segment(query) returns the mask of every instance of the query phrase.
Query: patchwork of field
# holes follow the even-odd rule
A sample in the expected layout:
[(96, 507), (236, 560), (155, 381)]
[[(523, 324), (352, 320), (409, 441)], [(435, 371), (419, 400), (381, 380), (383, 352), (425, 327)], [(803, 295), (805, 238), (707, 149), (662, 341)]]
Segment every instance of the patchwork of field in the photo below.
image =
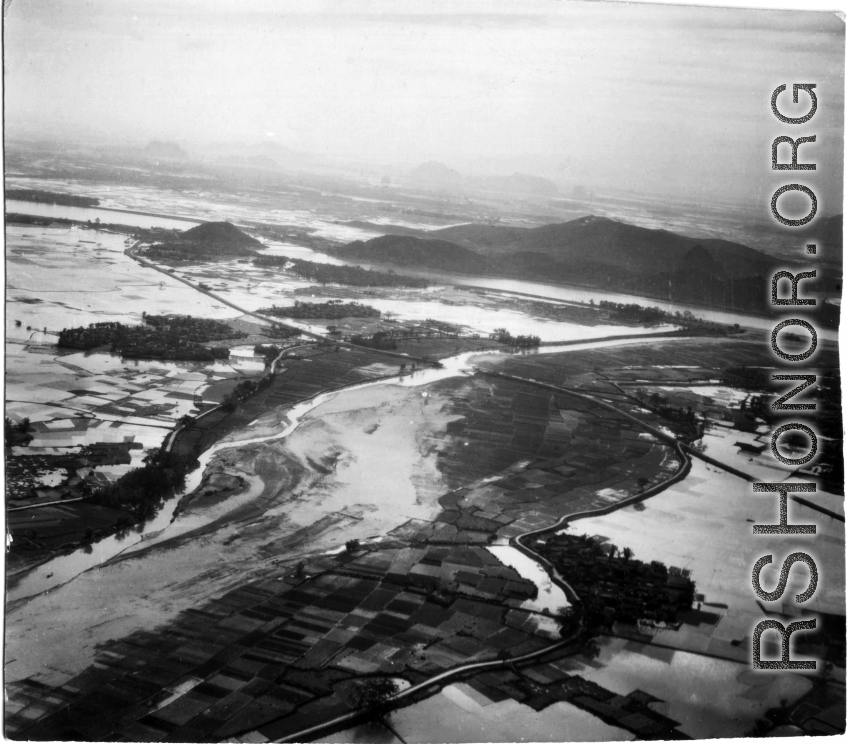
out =
[[(502, 605), (493, 594), (477, 589), (476, 597), (440, 591), (434, 597), (424, 581), (409, 577), (405, 570), (419, 565), (444, 566), (446, 572), (514, 584), (517, 594), (535, 590), (485, 550), (413, 551), (390, 541), (360, 556), (344, 554), (305, 563), (302, 579), (290, 574), (250, 585), (181, 615), (177, 621), (156, 632), (141, 631), (101, 649), (98, 664), (37, 700), (37, 689), (23, 682), (11, 695), (7, 731), (30, 738), (49, 739), (101, 738), (141, 740), (224, 738), (261, 726), (272, 739), (349, 710), (338, 684), (364, 672), (381, 671), (415, 680), (471, 659), (495, 658), (499, 648), (514, 656), (543, 648), (550, 641), (535, 635), (529, 613)], [(59, 702), (60, 711), (35, 723)]]
[[(439, 454), (438, 467), (455, 490), (441, 499), (444, 510), (433, 524), (421, 525), (409, 523), (401, 528), (403, 536), (422, 542), (488, 543), (492, 535), (504, 540), (526, 531), (551, 526), (565, 514), (585, 509), (606, 507), (669, 478), (681, 465), (674, 450), (609, 410), (580, 399), (539, 390), (505, 379), (476, 377), (468, 380), (449, 380), (434, 384), (432, 389), (452, 401), (448, 411), (458, 417), (448, 425), (449, 445)], [(642, 416), (647, 424), (658, 425), (658, 418), (649, 413)]]
[(28, 343), (55, 342), (55, 338), (41, 338), (36, 332), (55, 334), (62, 329), (103, 321), (140, 322), (142, 311), (154, 314), (181, 313), (216, 319), (232, 318), (241, 314), (201, 293), (185, 293), (183, 284), (171, 277), (149, 271), (124, 255), (126, 236), (75, 227), (49, 228), (12, 225), (6, 226), (6, 342)]
[[(535, 589), (482, 548), (410, 548), (389, 540), (358, 555), (346, 553), (307, 562), (296, 572), (252, 583), (189, 612), (156, 632), (140, 631), (102, 647), (96, 666), (51, 689), (26, 681), (9, 686), (7, 727), (11, 734), (32, 739), (122, 739), (138, 741), (180, 741), (229, 738), (245, 741), (278, 740), (352, 710), (350, 695), (360, 674), (383, 674), (413, 683), (469, 662), (514, 657), (544, 649), (550, 643), (528, 612), (501, 602), (502, 584), (518, 596)], [(639, 735), (671, 734), (678, 723), (647, 707), (655, 698), (639, 692), (621, 696), (574, 673), (573, 662), (538, 661), (526, 670), (495, 670), (469, 678), (467, 690), (486, 704), (515, 699), (539, 711), (564, 700)]]
[[(15, 447), (13, 454), (17, 457), (77, 453), (95, 444), (136, 444), (141, 446), (129, 449), (130, 461), (100, 467), (98, 471), (113, 480), (131, 467), (137, 467), (150, 449), (161, 445), (165, 436), (184, 415), (196, 415), (216, 402), (203, 396), (211, 386), (222, 381), (253, 376), (265, 369), (262, 361), (234, 359), (232, 364), (174, 363), (122, 359), (116, 355), (101, 353), (58, 354), (15, 350), (7, 356), (7, 415), (16, 422), (28, 417), (32, 439), (27, 447)], [(10, 497), (27, 499), (34, 495), (12, 488)]]
[[(263, 223), (282, 226), (325, 240), (344, 242), (374, 237), (377, 233), (334, 223), (326, 214), (336, 206), (339, 217), (350, 219), (360, 216), (357, 205), (348, 199), (329, 200), (320, 199), (320, 211), (304, 209), (302, 205), (303, 193), (299, 189), (291, 192), (274, 190), (273, 195), (250, 192), (236, 196), (213, 189), (191, 192), (142, 187), (126, 184), (102, 184), (98, 182), (32, 178), (18, 178), (12, 176), (5, 178), (10, 187), (35, 188), (74, 194), (84, 194), (100, 199), (102, 207), (177, 216), (200, 221), (228, 221), (242, 225), (253, 225)], [(101, 222), (136, 225), (132, 215), (93, 209), (85, 211), (100, 211)], [(28, 203), (26, 213), (35, 214), (45, 213), (44, 204)]]
[[(387, 675), (412, 684), (459, 665), (544, 650), (562, 631), (529, 576), (495, 555), (510, 539), (586, 510), (605, 510), (670, 481), (684, 466), (677, 450), (645, 428), (672, 433), (675, 426), (639, 400), (656, 390), (674, 407), (687, 407), (723, 424), (707, 445), (723, 456), (731, 455), (736, 409), (745, 396), (718, 384), (725, 366), (773, 363), (764, 334), (746, 332), (746, 336), (543, 354), (477, 357), (478, 370), (524, 377), (524, 382), (483, 374), (445, 379), (418, 391), (368, 388), (349, 398), (329, 396), (286, 442), (263, 443), (284, 425), (293, 405), (321, 393), (396, 375), (413, 360), (364, 349), (292, 341), (272, 382), (234, 411), (214, 410), (176, 437), (175, 452), (194, 456), (222, 439), (236, 446), (215, 456), (201, 489), (175, 521), (179, 529), (152, 535), (76, 583), (20, 601), (10, 621), (34, 633), (45, 618), (63, 618), (39, 636), (45, 648), (68, 632), (76, 636), (63, 650), (33, 650), (29, 660), (20, 641), (8, 644), (7, 732), (17, 738), (158, 741), (225, 739), (274, 741), (352, 710), (351, 694), (361, 676)], [(58, 327), (172, 311), (232, 319), (238, 312), (162, 273), (138, 266), (123, 254), (124, 239), (83, 230), (13, 229), (10, 258), (11, 344), (7, 364), (7, 411), (14, 421), (30, 418), (32, 441), (12, 454), (32, 464), (9, 470), (12, 489), (43, 502), (74, 493), (54, 490), (63, 469), (92, 484), (135, 467), (180, 419), (212, 408), (243, 378), (261, 374), (265, 363), (250, 351), (260, 332), (226, 364), (127, 362), (105, 353), (59, 355), (45, 345)], [(753, 601), (740, 608), (730, 576), (750, 578), (746, 555), (726, 560), (748, 529), (743, 493), (726, 487), (718, 518), (707, 485), (726, 482), (703, 474), (704, 465), (656, 499), (577, 524), (575, 528), (691, 570), (706, 607), (684, 615), (682, 628), (613, 628), (639, 643), (639, 653), (659, 654), (658, 645), (730, 658), (748, 658)], [(179, 266), (173, 273), (251, 310), (308, 296), (355, 298), (394, 314), (411, 327), (430, 318), (461, 322), (465, 331), (486, 335), (495, 325), (556, 340), (642, 332), (613, 325), (555, 323), (524, 301), (509, 303), (455, 288), (369, 293), (310, 287), (305, 281), (237, 262)], [(467, 678), (466, 693), (486, 705), (521, 703), (539, 711), (567, 703), (639, 738), (676, 738), (690, 730), (703, 705), (679, 705), (674, 690), (645, 681), (612, 670), (613, 663), (546, 657), (524, 669), (515, 665)], [(62, 547), (84, 531), (105, 532), (121, 513), (74, 501), (9, 514), (13, 537)], [(829, 554), (844, 541), (843, 518), (823, 527), (829, 588), (815, 607), (834, 614), (843, 609), (843, 561)], [(400, 341), (398, 351), (419, 359), (484, 348), (489, 341), (440, 338)], [(263, 212), (324, 239), (352, 239), (362, 232), (282, 209)], [(644, 427), (594, 401), (538, 387), (535, 381), (587, 392), (643, 422)], [(207, 216), (220, 219), (227, 206), (212, 195), (198, 195)], [(757, 694), (757, 713), (778, 700), (748, 684), (738, 694)], [(32, 285), (31, 278), (61, 276), (70, 288)], [(341, 321), (342, 332), (372, 332), (383, 326)], [(690, 553), (701, 534), (718, 534), (712, 546)], [(323, 334), (328, 321), (306, 319), (300, 326)], [(351, 536), (363, 544), (345, 551), (338, 546)], [(751, 457), (755, 472), (777, 472)], [(728, 725), (708, 733), (744, 733)]]
[[(30, 675), (9, 685), (11, 730), (27, 738), (127, 738), (133, 740), (195, 740), (218, 737), (260, 742), (282, 738), (351, 710), (350, 694), (358, 676), (383, 674), (413, 683), (469, 661), (496, 659), (501, 652), (517, 655), (546, 647), (557, 630), (548, 616), (529, 608), (537, 587), (484, 547), (527, 531), (553, 526), (562, 516), (587, 509), (605, 509), (669, 479), (681, 465), (675, 450), (632, 422), (596, 402), (500, 376), (445, 379), (425, 387), (446, 422), (447, 435), (419, 443), (435, 460), (447, 489), (433, 518), (412, 518), (383, 536), (362, 537), (362, 550), (292, 558), (313, 532), (280, 536), (252, 550), (264, 576), (168, 621), (154, 631), (136, 631), (100, 646), (94, 666), (70, 678), (47, 686)], [(714, 413), (741, 400), (716, 384), (720, 371), (705, 362), (716, 359), (700, 340), (648, 347), (630, 346), (543, 355), (476, 357), (476, 366), (592, 392), (657, 430), (674, 426), (621, 391), (642, 384), (672, 388), (681, 400)], [(664, 692), (684, 715), (683, 727), (648, 684), (593, 679), (592, 662), (553, 658), (522, 668), (488, 672), (468, 679), (468, 690), (490, 705), (515, 700), (539, 710), (566, 702), (640, 738), (675, 737), (688, 730), (703, 706), (679, 707), (670, 690)], [(321, 389), (395, 373), (398, 360), (368, 350), (292, 349), (284, 371), (267, 391), (266, 415), (255, 421), (256, 408), (229, 429), (235, 441), (275, 430), (272, 410)], [(633, 639), (733, 658), (749, 652), (733, 609), (714, 604), (716, 587), (727, 579), (711, 575), (706, 564), (689, 565), (672, 539), (659, 559), (689, 567), (708, 604), (684, 617), (681, 630), (635, 631)], [(286, 445), (326, 479), (312, 486), (316, 494), (338, 490), (339, 448), (325, 436), (334, 415), (355, 416), (367, 434), (386, 422), (361, 416), (362, 390), (346, 404), (340, 397), (312, 424), (333, 452), (302, 449), (311, 436), (309, 425), (298, 430), (302, 442)], [(577, 522), (575, 528), (633, 548), (640, 559), (653, 558), (634, 523), (618, 531), (617, 514), (647, 525), (651, 546), (668, 534), (667, 507), (654, 510), (661, 496), (614, 513), (612, 521)], [(687, 491), (704, 502), (683, 514), (697, 516), (707, 506), (700, 479), (687, 478), (669, 490), (672, 503)], [(761, 345), (746, 341), (722, 341), (734, 363), (755, 363)], [(221, 529), (246, 557), (253, 528)], [(748, 708), (759, 712), (778, 703), (773, 689)], [(358, 502), (337, 513), (351, 535)], [(364, 436), (348, 422), (340, 428), (359, 440)], [(670, 355), (677, 364), (654, 368), (647, 359), (663, 362)], [(682, 531), (688, 556), (692, 536)], [(743, 733), (740, 722), (723, 732)], [(732, 517), (742, 528), (748, 523), (733, 512)], [(735, 562), (733, 575), (748, 576)]]
[[(721, 378), (723, 369), (747, 365), (769, 368), (777, 366), (768, 338), (764, 333), (750, 330), (738, 337), (718, 338), (701, 337), (696, 339), (667, 341), (657, 337), (650, 344), (603, 348), (541, 355), (515, 355), (505, 360), (501, 366), (497, 360), (482, 360), (478, 365), (479, 369), (499, 371), (547, 383), (577, 388), (617, 395), (621, 392), (612, 386), (603, 387), (603, 382), (610, 378), (626, 384), (636, 383), (659, 384), (666, 380), (687, 385), (714, 384)], [(838, 369), (838, 354), (836, 345), (827, 342), (819, 344), (813, 363), (823, 369)]]
[[(160, 269), (198, 286), (202, 284), (209, 291), (252, 312), (275, 305), (290, 306), (299, 301), (354, 300), (375, 308), (384, 314), (384, 319), (365, 318), (325, 319), (285, 319), (286, 323), (313, 333), (326, 333), (329, 326), (346, 336), (418, 328), (433, 319), (456, 326), (465, 334), (479, 334), (486, 338), (498, 328), (505, 328), (515, 335), (536, 335), (546, 342), (623, 335), (637, 335), (658, 330), (667, 331), (676, 328), (670, 324), (652, 328), (612, 323), (607, 314), (599, 309), (561, 301), (532, 302), (523, 297), (440, 285), (422, 289), (372, 287), (363, 289), (332, 285), (315, 285), (288, 271), (254, 266), (249, 258), (228, 261), (195, 263), (181, 263), (174, 268), (159, 263)], [(273, 254), (282, 250), (277, 243), (269, 242), (261, 253)]]
[[(15, 448), (14, 456), (67, 454), (95, 444), (141, 444), (129, 449), (130, 460), (100, 468), (100, 472), (111, 480), (138, 464), (150, 448), (159, 446), (168, 430), (183, 416), (198, 413), (204, 406), (203, 393), (215, 382), (262, 373), (263, 361), (234, 356), (230, 363), (209, 365), (125, 360), (107, 353), (63, 353), (54, 349), (55, 333), (63, 328), (103, 321), (141, 322), (142, 313), (193, 313), (208, 318), (234, 318), (239, 313), (199, 293), (185, 293), (183, 284), (170, 277), (153, 275), (124, 255), (125, 236), (78, 228), (46, 228), (11, 225), (7, 227), (6, 415), (16, 423), (29, 418), (33, 439), (28, 448)], [(30, 496), (12, 483), (11, 496)]]
[(212, 411), (178, 436), (174, 444), (174, 451), (184, 453), (204, 450), (227, 433), (246, 427), (258, 416), (270, 411), (284, 411), (288, 406), (326, 391), (345, 387), (399, 373), (402, 359), (370, 350), (330, 345), (304, 345), (286, 352), (270, 385), (259, 391), (232, 412), (222, 410)]

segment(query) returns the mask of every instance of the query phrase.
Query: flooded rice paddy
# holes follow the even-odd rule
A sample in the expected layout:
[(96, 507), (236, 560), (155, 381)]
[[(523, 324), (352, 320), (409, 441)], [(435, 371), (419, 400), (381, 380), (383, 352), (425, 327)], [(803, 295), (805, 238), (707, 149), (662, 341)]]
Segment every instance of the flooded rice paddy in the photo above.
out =
[[(367, 383), (343, 392), (327, 394), (259, 420), (202, 454), (201, 467), (189, 476), (186, 493), (196, 489), (209, 469), (241, 474), (244, 490), (227, 502), (174, 517), (177, 500), (171, 500), (154, 520), (123, 539), (109, 538), (37, 569), (10, 592), (9, 601), (22, 600), (9, 613), (8, 624), (16, 629), (8, 645), (7, 673), (12, 680), (35, 674), (61, 679), (90, 662), (97, 644), (140, 627), (152, 628), (211, 594), (243, 581), (263, 566), (297, 557), (296, 548), (279, 559), (275, 541), (334, 514), (332, 526), (312, 533), (306, 550), (336, 550), (346, 539), (379, 536), (409, 518), (428, 519), (445, 487), (435, 466), (433, 442), (443, 439), (449, 419), (438, 396), (416, 388), (472, 370), (475, 353), (445, 359), (444, 369), (420, 370), (399, 380)], [(176, 310), (206, 317), (234, 317), (238, 312), (161, 274), (154, 275), (123, 256), (124, 239), (74, 230), (53, 233), (39, 228), (12, 228), (9, 276), (12, 317), (30, 312), (7, 338), (19, 343), (9, 360), (13, 412), (43, 425), (36, 447), (67, 447), (82, 443), (76, 422), (118, 423), (148, 448), (191, 406), (174, 392), (194, 397), (216, 376), (253, 372), (261, 364), (246, 346), (229, 363), (193, 367), (152, 362), (122, 364), (111, 355), (57, 355), (24, 345), (49, 343), (51, 331), (67, 326)], [(602, 535), (644, 560), (656, 559), (691, 570), (706, 604), (721, 616), (719, 623), (681, 630), (675, 639), (691, 649), (719, 655), (748, 654), (749, 633), (761, 614), (749, 586), (749, 572), (756, 555), (781, 545), (751, 541), (751, 524), (775, 521), (774, 499), (752, 493), (748, 483), (696, 460), (690, 476), (636, 510), (632, 508), (576, 523), (574, 531)], [(809, 683), (798, 676), (770, 685), (744, 675), (745, 665), (620, 641), (603, 641), (600, 657), (579, 673), (623, 694), (642, 687), (666, 701), (659, 710), (683, 722), (683, 730), (694, 737), (743, 734), (766, 707), (801, 695)], [(464, 685), (451, 685), (438, 695), (395, 714), (395, 726), (408, 742), (490, 740), (626, 740), (629, 734), (561, 702), (539, 713), (514, 701), (486, 702)], [(560, 341), (621, 334), (621, 326), (587, 327), (552, 322), (503, 309), (454, 307), (429, 293), (397, 299), (374, 299), (372, 304), (405, 320), (461, 318), (465, 327), (485, 334), (498, 327)], [(215, 290), (248, 307), (293, 301), (290, 292), (308, 285), (295, 280), (259, 282), (242, 263), (218, 279)], [(843, 586), (843, 524), (792, 502), (792, 521), (819, 524), (814, 546), (832, 578), (822, 576), (821, 587)], [(783, 479), (788, 474), (764, 458), (739, 454), (733, 442), (756, 438), (717, 426), (706, 438), (707, 452), (760, 478)], [(539, 567), (513, 549), (498, 545), (490, 551), (540, 587), (531, 609), (554, 611), (568, 602)], [(462, 278), (462, 282), (569, 301), (619, 297), (645, 304), (642, 299), (518, 282)], [(362, 230), (328, 223), (317, 225), (311, 213), (272, 210), (268, 213), (343, 241), (361, 237)], [(289, 481), (266, 463), (283, 455), (288, 459), (310, 473), (302, 482)], [(201, 535), (203, 528), (242, 511), (262, 498), (261, 517), (240, 518)], [(635, 341), (619, 340), (545, 348), (543, 353), (622, 345)], [(813, 609), (840, 607), (841, 597), (819, 590)], [(19, 639), (37, 637), (40, 647), (23, 654)], [(222, 214), (222, 206), (209, 199), (204, 216)], [(358, 740), (363, 731), (351, 730), (332, 740)], [(804, 587), (807, 578), (798, 566), (791, 581)], [(91, 608), (103, 606), (102, 617), (92, 626)], [(332, 463), (316, 478), (313, 462)], [(209, 268), (179, 270), (194, 279)], [(98, 287), (89, 290), (85, 278), (97, 275)], [(113, 420), (102, 411), (123, 405)], [(670, 631), (658, 631), (656, 641), (670, 640)], [(27, 284), (35, 275), (47, 288)], [(384, 466), (387, 451), (392, 452), (392, 468)], [(167, 412), (144, 409), (169, 404)], [(186, 309), (186, 296), (198, 307)]]
[(740, 663), (613, 638), (603, 638), (600, 642), (600, 656), (588, 664), (573, 661), (574, 672), (621, 695), (626, 695), (636, 689), (644, 690), (663, 701), (651, 704), (651, 708), (681, 723), (680, 730), (696, 739), (735, 737), (743, 736), (768, 709), (779, 706), (783, 698), (792, 704), (812, 687), (809, 679), (797, 674), (782, 674), (754, 673), (747, 662)]
[[(492, 742), (629, 741), (635, 738), (629, 732), (606, 723), (591, 714), (565, 702), (558, 702), (538, 712), (526, 705), (510, 699), (494, 703), (465, 683), (458, 683), (446, 686), (443, 691), (421, 702), (392, 713), (391, 724), (408, 744), (434, 744), (438, 742)], [(321, 740), (327, 742), (376, 742), (380, 744), (396, 744), (400, 741), (386, 730), (380, 730), (370, 726), (360, 726), (339, 732)]]
[(163, 215), (149, 215), (110, 209), (96, 208), (89, 208), (9, 199), (5, 201), (6, 212), (58, 219), (65, 219), (84, 222), (94, 222), (98, 220), (104, 224), (124, 224), (146, 229), (155, 228), (186, 230), (201, 223), (194, 221), (170, 218)]
[[(695, 458), (689, 476), (638, 506), (629, 506), (604, 516), (578, 520), (570, 528), (571, 533), (603, 536), (620, 548), (629, 547), (637, 559), (644, 561), (656, 560), (691, 571), (697, 593), (703, 595), (703, 610), (717, 614), (713, 622), (684, 627), (679, 631), (658, 631), (657, 640), (740, 660), (749, 658), (752, 630), (762, 617), (762, 609), (749, 581), (753, 565), (760, 556), (771, 552), (775, 562), (762, 571), (763, 586), (774, 586), (787, 548), (778, 536), (752, 535), (752, 524), (777, 524), (779, 513), (777, 494), (753, 494), (751, 483)], [(793, 547), (812, 553), (820, 573), (818, 591), (803, 607), (808, 611), (838, 612), (843, 606), (843, 596), (839, 588), (844, 586), (844, 523), (799, 503), (789, 501), (790, 523), (817, 525), (817, 535), (797, 535)], [(705, 452), (764, 481), (785, 481), (787, 473), (769, 464), (766, 455), (753, 458), (733, 447), (738, 431), (707, 434)], [(794, 565), (784, 599), (764, 605), (772, 612), (796, 614), (800, 609), (788, 600), (808, 587), (808, 571), (805, 564)], [(818, 499), (826, 505), (835, 497), (819, 492)]]
[(144, 268), (123, 254), (127, 244), (124, 236), (77, 228), (46, 228), (11, 225), (6, 228), (6, 339), (21, 343), (31, 343), (33, 330), (55, 334), (63, 328), (80, 326), (102, 321), (141, 322), (141, 313), (161, 314), (178, 312), (216, 319), (237, 317), (239, 312), (199, 292), (186, 292), (185, 285), (172, 277)]
[(532, 581), (538, 589), (538, 595), (535, 599), (527, 600), (521, 604), (522, 608), (539, 612), (546, 611), (552, 615), (558, 614), (570, 605), (563, 590), (552, 581), (548, 573), (536, 562), (517, 549), (510, 546), (494, 546), (487, 549), (506, 565), (517, 570), (521, 577)]
[[(273, 271), (238, 260), (182, 266), (177, 270), (177, 274), (196, 285), (203, 283), (217, 295), (252, 312), (275, 305), (285, 307), (293, 306), (297, 301), (357, 300), (399, 321), (418, 324), (433, 319), (457, 326), (465, 333), (476, 333), (486, 337), (499, 328), (505, 328), (514, 335), (535, 335), (545, 342), (566, 341), (624, 335), (637, 335), (672, 330), (677, 326), (665, 325), (651, 327), (604, 324), (586, 325), (534, 316), (530, 313), (508, 308), (509, 300), (502, 296), (494, 300), (447, 285), (434, 286), (427, 289), (385, 289), (375, 288), (351, 293), (349, 288), (328, 286), (314, 287), (313, 283), (291, 274)], [(338, 327), (343, 333), (354, 333), (358, 327), (347, 320), (298, 320), (284, 319), (286, 323), (314, 333), (326, 333), (328, 326)], [(308, 261), (320, 254), (309, 252)]]

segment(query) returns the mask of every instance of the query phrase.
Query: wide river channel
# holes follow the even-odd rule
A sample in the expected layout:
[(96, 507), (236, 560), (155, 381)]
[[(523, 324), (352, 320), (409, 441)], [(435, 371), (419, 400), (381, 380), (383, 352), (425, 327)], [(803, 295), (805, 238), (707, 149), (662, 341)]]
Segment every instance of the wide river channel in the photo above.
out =
[[(169, 526), (174, 522), (174, 513), (179, 501), (178, 496), (168, 501), (156, 517), (141, 528), (119, 538), (114, 536), (100, 541), (86, 550), (80, 549), (69, 555), (56, 558), (32, 571), (7, 593), (7, 600), (12, 601), (32, 596), (66, 583), (78, 575), (116, 556), (143, 541), (165, 537)], [(190, 493), (199, 486), (208, 463), (221, 449), (244, 446), (251, 443), (283, 438), (295, 430), (304, 416), (313, 409), (335, 396), (354, 396), (361, 388), (386, 385), (419, 386), (471, 372), (469, 359), (477, 353), (466, 353), (442, 360), (443, 369), (421, 370), (398, 379), (380, 380), (320, 395), (295, 405), (287, 415), (288, 425), (273, 435), (255, 440), (218, 443), (201, 455), (199, 467), (189, 475), (182, 495)], [(566, 301), (587, 302), (591, 300), (606, 299), (616, 302), (650, 303), (670, 311), (682, 310), (683, 306), (643, 299), (635, 296), (522, 281), (486, 277), (430, 275), (447, 284), (458, 284)], [(191, 224), (183, 219), (176, 220), (164, 215), (146, 215), (127, 211), (92, 209), (10, 200), (5, 204), (8, 211), (58, 218), (110, 221), (142, 227), (164, 227), (184, 229)], [(692, 308), (699, 317), (721, 323), (735, 323), (750, 328), (771, 329), (774, 322), (764, 318)], [(549, 346), (536, 353), (552, 353), (640, 343), (655, 343), (654, 339), (633, 338), (613, 341), (601, 340), (562, 346)], [(339, 262), (334, 259), (306, 248), (300, 248), (297, 253), (309, 260)], [(836, 340), (835, 332), (819, 332), (819, 336)], [(549, 585), (540, 589), (548, 594)]]
[[(187, 476), (185, 488), (180, 494), (166, 502), (156, 517), (139, 529), (131, 530), (122, 537), (112, 536), (95, 543), (88, 549), (81, 548), (68, 555), (58, 557), (34, 569), (7, 592), (7, 601), (13, 601), (36, 595), (71, 581), (76, 576), (126, 551), (143, 542), (160, 541), (169, 537), (169, 528), (178, 531), (178, 519), (174, 521), (174, 513), (181, 497), (192, 492), (200, 485), (205, 469), (214, 456), (224, 449), (282, 439), (292, 433), (308, 413), (322, 404), (339, 396), (355, 401), (357, 393), (366, 388), (399, 385), (406, 387), (418, 387), (472, 372), (473, 368), (471, 361), (473, 357), (497, 355), (502, 352), (467, 352), (443, 359), (441, 369), (421, 369), (401, 377), (377, 380), (322, 394), (294, 405), (286, 415), (286, 423), (278, 432), (258, 438), (235, 441), (222, 441), (212, 446), (199, 457), (199, 466)], [(525, 353), (556, 353), (634, 344), (657, 343), (655, 338), (602, 340), (558, 346), (543, 347), (542, 351)], [(550, 587), (546, 585), (538, 588), (545, 595), (549, 593)], [(192, 527), (202, 526), (193, 520)]]

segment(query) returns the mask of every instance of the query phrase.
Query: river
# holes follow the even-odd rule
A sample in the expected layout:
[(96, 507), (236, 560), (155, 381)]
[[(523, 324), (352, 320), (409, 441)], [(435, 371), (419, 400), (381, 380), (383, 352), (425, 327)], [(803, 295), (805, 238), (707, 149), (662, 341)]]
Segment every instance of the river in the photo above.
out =
[[(775, 323), (775, 319), (707, 309), (691, 305), (669, 302), (620, 293), (512, 279), (466, 275), (407, 271), (406, 273), (432, 278), (444, 284), (463, 285), (529, 295), (551, 299), (584, 303), (603, 300), (619, 303), (630, 303), (653, 306), (669, 312), (683, 312), (688, 309), (697, 317), (707, 321), (732, 325), (736, 323), (743, 327), (771, 331)], [(32, 215), (88, 221), (112, 222), (145, 228), (160, 227), (184, 230), (199, 223), (163, 215), (148, 215), (126, 211), (75, 207), (14, 200), (6, 200), (6, 211)], [(300, 247), (295, 250), (297, 257), (318, 262), (345, 263), (307, 248)], [(837, 331), (818, 329), (819, 338), (838, 342)], [(276, 251), (269, 250), (270, 255)]]
[(66, 219), (84, 222), (98, 220), (102, 223), (122, 224), (146, 229), (159, 228), (186, 230), (201, 223), (200, 222), (161, 215), (145, 214), (139, 212), (96, 208), (88, 208), (9, 199), (5, 201), (5, 212), (59, 219)]
[[(442, 368), (419, 369), (401, 377), (366, 382), (337, 391), (330, 391), (294, 405), (286, 415), (286, 425), (278, 431), (261, 437), (232, 441), (225, 439), (212, 446), (199, 457), (199, 466), (187, 476), (185, 487), (179, 495), (167, 501), (156, 517), (141, 527), (131, 530), (125, 535), (108, 537), (87, 548), (80, 548), (68, 555), (58, 557), (32, 570), (7, 592), (7, 601), (14, 601), (30, 597), (55, 588), (70, 581), (75, 577), (121, 554), (162, 541), (185, 531), (185, 527), (174, 519), (174, 513), (181, 497), (194, 491), (201, 483), (205, 469), (216, 454), (226, 449), (282, 439), (294, 431), (306, 415), (316, 407), (339, 396), (353, 397), (359, 391), (369, 388), (390, 385), (417, 387), (473, 372), (472, 358), (481, 356), (504, 355), (508, 352), (491, 351), (487, 352), (467, 352), (442, 360)], [(655, 344), (656, 338), (634, 339), (602, 340), (566, 345), (544, 347), (540, 350), (529, 350), (518, 353), (526, 354), (567, 352), (634, 344)], [(204, 526), (193, 519), (191, 529)], [(546, 596), (547, 586), (539, 589)], [(671, 338), (664, 342), (683, 340)]]

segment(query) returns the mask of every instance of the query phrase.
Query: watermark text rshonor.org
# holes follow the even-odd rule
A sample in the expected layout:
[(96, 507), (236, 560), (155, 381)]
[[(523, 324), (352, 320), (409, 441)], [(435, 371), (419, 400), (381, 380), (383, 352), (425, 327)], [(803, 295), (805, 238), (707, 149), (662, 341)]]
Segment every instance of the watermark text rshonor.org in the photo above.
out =
[[(797, 604), (808, 602), (817, 590), (819, 573), (814, 559), (806, 550), (792, 550), (792, 536), (816, 535), (816, 524), (789, 524), (788, 493), (812, 493), (817, 490), (814, 482), (753, 483), (753, 494), (778, 494), (779, 518), (778, 524), (755, 524), (753, 535), (778, 535), (787, 537), (778, 584), (769, 592), (761, 584), (761, 571), (775, 560), (772, 554), (762, 555), (752, 569), (752, 586), (758, 597), (765, 602), (780, 600), (786, 589), (793, 563), (804, 562), (809, 570), (808, 586), (792, 600)], [(797, 412), (814, 412), (817, 403), (788, 401), (817, 382), (817, 374), (797, 373), (796, 367), (812, 357), (817, 349), (817, 333), (813, 324), (803, 318), (789, 317), (776, 324), (771, 335), (771, 348), (780, 360), (789, 364), (790, 374), (773, 374), (772, 380), (789, 382), (789, 389), (770, 404), (774, 412), (797, 417)], [(818, 169), (815, 163), (799, 162), (801, 145), (816, 142), (818, 135), (808, 132), (806, 126), (819, 110), (815, 83), (796, 83), (792, 85), (793, 104), (803, 106), (800, 95), (808, 102), (804, 112), (798, 116), (788, 116), (783, 113), (787, 85), (780, 85), (772, 92), (771, 107), (773, 115), (800, 137), (782, 135), (775, 138), (771, 146), (772, 170), (813, 172)], [(793, 632), (816, 629), (817, 619), (812, 618), (785, 624), (774, 618), (760, 621), (753, 631), (752, 658), (754, 668), (787, 670), (816, 669), (816, 660), (790, 660), (790, 638)], [(818, 455), (818, 439), (809, 422), (790, 421), (777, 427), (771, 434), (771, 453), (782, 464), (798, 467), (811, 463)], [(812, 184), (788, 183), (775, 190), (769, 206), (773, 217), (788, 229), (810, 224), (817, 212), (818, 201)], [(773, 274), (771, 285), (771, 305), (782, 308), (811, 307), (816, 306), (816, 299), (799, 296), (801, 280), (817, 278), (816, 268), (795, 273), (783, 270)], [(804, 329), (810, 336), (807, 348), (799, 353), (786, 353), (780, 344), (780, 332), (793, 327)], [(780, 196), (796, 191), (808, 198), (808, 212), (803, 216), (787, 217), (780, 209)], [(780, 437), (789, 432), (801, 432), (806, 440), (807, 451), (796, 457), (787, 457), (779, 450)], [(778, 660), (762, 660), (762, 636), (768, 631), (778, 632), (782, 657)], [(817, 244), (807, 243), (804, 256), (816, 256)], [(791, 162), (779, 161), (789, 151)]]

